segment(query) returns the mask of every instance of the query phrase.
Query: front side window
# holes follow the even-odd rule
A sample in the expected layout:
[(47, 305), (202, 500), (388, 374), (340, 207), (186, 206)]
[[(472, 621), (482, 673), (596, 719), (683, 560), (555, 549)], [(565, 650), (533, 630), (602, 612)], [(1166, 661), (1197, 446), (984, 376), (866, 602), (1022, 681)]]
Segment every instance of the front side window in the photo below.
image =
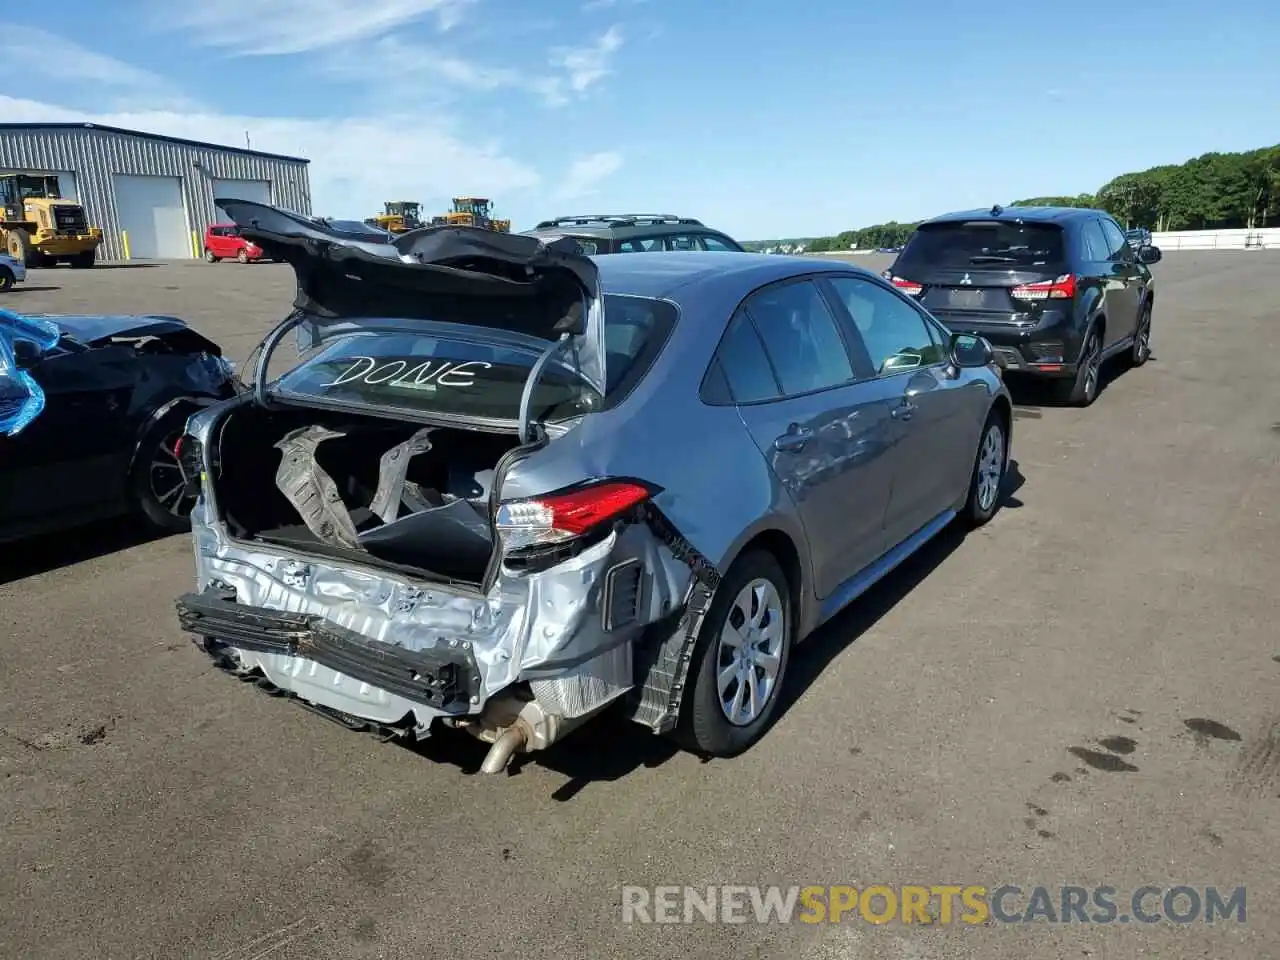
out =
[(1095, 219), (1089, 219), (1084, 224), (1081, 234), (1085, 254), (1087, 259), (1093, 262), (1102, 262), (1108, 260), (1110, 255), (1107, 241), (1099, 222)]
[(864, 344), (873, 367), (881, 377), (945, 362), (946, 352), (937, 335), (919, 312), (901, 296), (875, 283), (851, 277), (836, 277), (829, 281), (849, 313)]
[(745, 304), (759, 332), (783, 393), (789, 395), (801, 394), (846, 383), (853, 379), (852, 365), (835, 319), (816, 285), (808, 280), (769, 286), (752, 294)]
[(1104, 218), (1101, 222), (1102, 228), (1106, 237), (1108, 249), (1108, 259), (1117, 260), (1130, 260), (1133, 256), (1133, 251), (1120, 228), (1112, 220)]

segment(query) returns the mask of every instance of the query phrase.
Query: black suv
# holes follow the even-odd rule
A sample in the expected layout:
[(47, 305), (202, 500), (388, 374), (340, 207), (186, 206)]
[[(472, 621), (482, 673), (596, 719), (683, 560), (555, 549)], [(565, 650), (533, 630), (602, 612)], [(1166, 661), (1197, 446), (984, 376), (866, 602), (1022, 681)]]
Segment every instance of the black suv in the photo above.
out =
[(542, 222), (526, 234), (541, 237), (569, 236), (577, 240), (587, 255), (678, 250), (703, 250), (733, 252), (744, 252), (742, 247), (727, 235), (707, 227), (697, 219), (665, 214), (603, 214), (560, 217)]
[(1085, 407), (1096, 399), (1102, 362), (1124, 352), (1135, 366), (1145, 363), (1149, 355), (1154, 284), (1148, 265), (1162, 259), (1158, 247), (1133, 248), (1116, 222), (1104, 211), (1076, 208), (994, 206), (990, 209), (949, 214), (921, 223), (885, 275), (900, 290), (912, 296), (953, 331), (981, 335), (991, 343), (1005, 372), (1055, 378), (1063, 400)]

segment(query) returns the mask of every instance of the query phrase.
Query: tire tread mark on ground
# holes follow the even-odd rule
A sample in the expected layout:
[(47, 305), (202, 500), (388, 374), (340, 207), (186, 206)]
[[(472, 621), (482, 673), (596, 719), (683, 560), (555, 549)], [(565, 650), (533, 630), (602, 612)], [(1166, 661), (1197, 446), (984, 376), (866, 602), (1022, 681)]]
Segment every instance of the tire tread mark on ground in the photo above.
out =
[(263, 960), (282, 947), (314, 932), (321, 928), (319, 923), (305, 930), (300, 928), (312, 918), (304, 916), (298, 919), (259, 936), (245, 944), (235, 947), (217, 956), (212, 960)]
[(1266, 728), (1265, 733), (1250, 745), (1241, 756), (1236, 775), (1237, 788), (1244, 794), (1255, 796), (1274, 791), (1280, 783), (1280, 718), (1273, 718)]

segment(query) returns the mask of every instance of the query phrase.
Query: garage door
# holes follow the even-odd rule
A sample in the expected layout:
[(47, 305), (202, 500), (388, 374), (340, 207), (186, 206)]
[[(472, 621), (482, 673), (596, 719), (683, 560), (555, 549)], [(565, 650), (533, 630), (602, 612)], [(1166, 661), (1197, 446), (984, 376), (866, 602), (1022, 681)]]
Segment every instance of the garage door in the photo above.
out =
[(216, 179), (213, 182), (213, 195), (215, 199), (219, 198), (242, 199), (271, 205), (272, 199), (271, 182), (264, 180)]
[(188, 231), (180, 178), (126, 175), (114, 176), (116, 204), (121, 228), (127, 235), (131, 258), (147, 259), (179, 259), (192, 257), (191, 239)]

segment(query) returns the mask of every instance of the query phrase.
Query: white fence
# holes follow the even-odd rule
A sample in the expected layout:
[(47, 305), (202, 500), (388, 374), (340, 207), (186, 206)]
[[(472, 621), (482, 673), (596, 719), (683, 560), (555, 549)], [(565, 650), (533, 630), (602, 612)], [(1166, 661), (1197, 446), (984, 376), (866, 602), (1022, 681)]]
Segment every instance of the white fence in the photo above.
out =
[(1241, 229), (1164, 232), (1152, 232), (1152, 243), (1163, 251), (1180, 250), (1209, 250), (1213, 249), (1234, 250), (1280, 249), (1280, 228)]

